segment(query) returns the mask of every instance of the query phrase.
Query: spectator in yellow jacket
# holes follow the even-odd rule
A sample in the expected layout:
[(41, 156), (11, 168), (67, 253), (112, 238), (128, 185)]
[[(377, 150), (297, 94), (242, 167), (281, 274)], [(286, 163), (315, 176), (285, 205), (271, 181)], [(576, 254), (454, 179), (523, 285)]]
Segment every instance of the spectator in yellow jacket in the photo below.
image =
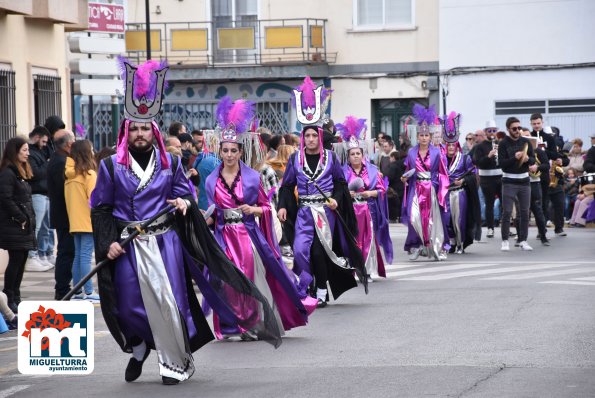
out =
[[(73, 143), (70, 154), (66, 161), (65, 174), (65, 198), (70, 227), (70, 233), (74, 236), (75, 250), (75, 255), (72, 268), (73, 284), (78, 283), (91, 269), (92, 256), (94, 245), (89, 202), (91, 194), (95, 187), (97, 177), (96, 170), (97, 170), (91, 142), (87, 140), (81, 140)], [(84, 299), (94, 302), (99, 302), (99, 296), (95, 293), (92, 280), (84, 284), (84, 291), (78, 292), (72, 298), (78, 300)]]

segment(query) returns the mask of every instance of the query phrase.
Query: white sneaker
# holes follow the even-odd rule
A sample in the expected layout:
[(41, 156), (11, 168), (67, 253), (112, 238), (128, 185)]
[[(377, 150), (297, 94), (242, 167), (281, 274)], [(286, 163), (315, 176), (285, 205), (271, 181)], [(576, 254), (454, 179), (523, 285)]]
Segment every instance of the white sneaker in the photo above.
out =
[(519, 245), (521, 249), (521, 250), (526, 251), (531, 251), (534, 249), (525, 241), (521, 241)]
[(44, 272), (54, 267), (52, 265), (48, 265), (44, 263), (43, 263), (37, 258), (29, 258), (26, 263), (25, 266), (25, 271), (32, 272)]
[(441, 251), (438, 256), (437, 261), (443, 261), (447, 259), (447, 256), (446, 252), (442, 251)]
[(421, 250), (419, 249), (421, 248), (413, 248), (409, 257), (409, 260), (412, 261), (416, 260), (420, 255)]
[(508, 251), (510, 250), (509, 241), (505, 240), (507, 241), (502, 241), (501, 247), (501, 251)]
[(494, 236), (494, 229), (492, 228), (488, 228), (486, 236), (488, 238), (493, 238)]
[(49, 261), (48, 261), (47, 257), (43, 256), (39, 256), (38, 259), (40, 263), (50, 267), (49, 269), (55, 268), (54, 267), (55, 265)]
[(55, 266), (56, 260), (56, 256), (52, 255), (48, 255), (50, 256), (46, 256), (46, 260), (50, 263)]

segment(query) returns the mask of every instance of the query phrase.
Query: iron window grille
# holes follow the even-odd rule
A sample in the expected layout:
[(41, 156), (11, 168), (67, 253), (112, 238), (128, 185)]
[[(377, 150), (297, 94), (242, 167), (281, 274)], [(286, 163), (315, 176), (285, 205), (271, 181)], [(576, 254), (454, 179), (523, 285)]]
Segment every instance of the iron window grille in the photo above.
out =
[(5, 144), (8, 140), (16, 135), (16, 118), (15, 93), (16, 89), (15, 84), (15, 72), (7, 70), (0, 70), (0, 154), (3, 153)]
[(61, 116), (61, 77), (39, 74), (33, 75), (34, 89), (34, 102), (35, 124), (38, 125), (43, 125), (48, 117), (54, 115)]

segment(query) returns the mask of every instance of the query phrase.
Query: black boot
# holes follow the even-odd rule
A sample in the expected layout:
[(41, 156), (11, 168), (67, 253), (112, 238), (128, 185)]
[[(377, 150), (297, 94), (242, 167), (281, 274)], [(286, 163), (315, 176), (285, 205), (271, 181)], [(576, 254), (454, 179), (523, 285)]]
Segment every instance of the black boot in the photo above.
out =
[(133, 357), (130, 359), (125, 371), (125, 381), (130, 382), (134, 381), (139, 378), (142, 372), (142, 367), (144, 362), (150, 354), (150, 350), (149, 347), (146, 347), (146, 351), (141, 361), (137, 360)]
[(177, 379), (165, 376), (162, 376), (162, 383), (165, 385), (175, 385), (179, 383), (179, 380)]

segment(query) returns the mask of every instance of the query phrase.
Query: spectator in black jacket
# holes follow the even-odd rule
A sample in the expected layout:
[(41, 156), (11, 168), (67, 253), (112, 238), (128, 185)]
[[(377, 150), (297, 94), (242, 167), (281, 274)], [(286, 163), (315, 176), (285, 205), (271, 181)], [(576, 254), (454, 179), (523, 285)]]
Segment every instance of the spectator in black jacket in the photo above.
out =
[(26, 181), (32, 177), (32, 171), (27, 161), (29, 156), (29, 148), (24, 138), (14, 137), (7, 141), (0, 164), (0, 248), (8, 251), (9, 259), (4, 276), (4, 286), (3, 290), (7, 297), (9, 308), (16, 314), (18, 310), (18, 305), (21, 300), (20, 288), (29, 251), (37, 247), (35, 236), (35, 216), (31, 200), (31, 188)]
[(65, 125), (62, 119), (59, 116), (53, 115), (47, 118), (43, 126), (49, 131), (49, 137), (48, 144), (45, 148), (46, 158), (49, 159), (55, 150), (54, 138), (54, 134), (59, 130), (65, 129)]
[(392, 152), (390, 155), (390, 163), (387, 176), (389, 183), (389, 189), (387, 195), (388, 199), (389, 217), (390, 221), (400, 222), (402, 201), (404, 194), (404, 184), (400, 177), (403, 175), (405, 168), (404, 161), (408, 152), (400, 152)]
[(50, 202), (50, 223), (51, 227), (56, 229), (58, 242), (56, 263), (55, 266), (55, 299), (60, 300), (70, 289), (70, 282), (72, 278), (72, 266), (75, 254), (74, 241), (73, 237), (70, 233), (70, 226), (65, 203), (64, 188), (65, 179), (64, 175), (66, 162), (66, 159), (75, 140), (74, 134), (66, 130), (61, 130), (55, 133), (54, 138), (56, 149), (49, 161), (48, 168), (47, 182), (48, 186), (48, 194)]
[(595, 173), (595, 134), (591, 134), (590, 138), (592, 146), (591, 147), (587, 152), (583, 165), (584, 172), (587, 173)]
[(31, 187), (33, 208), (35, 212), (36, 219), (35, 232), (38, 245), (37, 250), (30, 251), (26, 265), (26, 271), (36, 271), (40, 272), (47, 271), (55, 266), (50, 261), (53, 256), (53, 236), (53, 232), (49, 228), (49, 203), (47, 187), (47, 173), (48, 159), (46, 156), (46, 148), (49, 137), (49, 131), (44, 126), (36, 126), (29, 135), (29, 163), (33, 173), (33, 177), (28, 182)]

